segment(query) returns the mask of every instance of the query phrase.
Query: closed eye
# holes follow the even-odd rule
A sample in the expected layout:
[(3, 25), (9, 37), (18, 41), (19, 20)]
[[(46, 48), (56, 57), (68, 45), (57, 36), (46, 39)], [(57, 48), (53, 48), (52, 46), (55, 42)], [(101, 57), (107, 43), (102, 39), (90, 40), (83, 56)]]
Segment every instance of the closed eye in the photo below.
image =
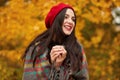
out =
[[(73, 15), (73, 17), (71, 17), (71, 19), (74, 23), (76, 20), (76, 19)], [(68, 19), (70, 16), (67, 14), (66, 13), (64, 19)]]
[(74, 18), (73, 16), (72, 19), (75, 23), (76, 19), (75, 16)]
[(65, 16), (65, 20), (66, 19), (70, 16), (66, 14)]

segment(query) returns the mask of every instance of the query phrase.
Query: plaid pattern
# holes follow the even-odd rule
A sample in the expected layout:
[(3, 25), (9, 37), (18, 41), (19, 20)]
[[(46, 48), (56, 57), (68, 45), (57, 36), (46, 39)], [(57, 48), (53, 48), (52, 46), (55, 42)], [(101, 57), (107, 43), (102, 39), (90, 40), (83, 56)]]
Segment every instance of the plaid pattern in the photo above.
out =
[[(33, 60), (30, 59), (31, 57), (32, 50), (34, 49), (34, 46), (31, 46), (27, 54), (25, 59), (24, 70), (23, 76), (22, 80), (48, 80), (48, 76), (50, 72), (50, 66), (51, 66), (49, 62), (49, 61), (46, 56), (48, 52), (47, 49), (45, 53), (41, 55), (37, 58), (35, 63), (35, 67), (33, 69)], [(83, 60), (82, 65), (83, 65), (81, 70), (80, 71), (75, 74), (80, 76), (79, 80), (89, 80), (87, 67), (87, 63), (85, 54), (83, 50), (82, 49), (83, 56)], [(80, 77), (83, 76), (83, 78)]]

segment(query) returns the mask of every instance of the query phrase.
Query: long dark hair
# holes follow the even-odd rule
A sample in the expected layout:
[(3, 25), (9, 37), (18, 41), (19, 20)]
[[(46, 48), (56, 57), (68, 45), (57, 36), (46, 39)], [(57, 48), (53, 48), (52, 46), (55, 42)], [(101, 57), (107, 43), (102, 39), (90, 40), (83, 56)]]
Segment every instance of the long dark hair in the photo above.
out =
[[(51, 28), (48, 29), (44, 32), (36, 37), (27, 48), (24, 55), (23, 56), (24, 59), (30, 47), (31, 46), (38, 42), (41, 42), (37, 44), (36, 47), (39, 46), (40, 46), (40, 50), (35, 56), (34, 61), (34, 63), (37, 57), (38, 56), (39, 56), (44, 53), (47, 48), (52, 49), (50, 48), (54, 45), (50, 44), (53, 42), (56, 43), (60, 45), (64, 45), (66, 50), (67, 50), (67, 55), (70, 57), (66, 57), (70, 59), (71, 65), (72, 70), (79, 70), (81, 65), (82, 59), (81, 47), (80, 44), (79, 45), (75, 36), (75, 27), (73, 30), (71, 34), (67, 36), (68, 35), (65, 35), (63, 31), (61, 26), (62, 26), (64, 19), (67, 8), (66, 8), (62, 10), (56, 17), (51, 27)], [(50, 56), (48, 51), (48, 57), (49, 55), (48, 59), (50, 60)], [(75, 23), (76, 26), (76, 20), (74, 21)], [(32, 59), (33, 55), (33, 53), (31, 57)], [(53, 39), (54, 37), (54, 41)], [(76, 18), (76, 15), (75, 16)]]

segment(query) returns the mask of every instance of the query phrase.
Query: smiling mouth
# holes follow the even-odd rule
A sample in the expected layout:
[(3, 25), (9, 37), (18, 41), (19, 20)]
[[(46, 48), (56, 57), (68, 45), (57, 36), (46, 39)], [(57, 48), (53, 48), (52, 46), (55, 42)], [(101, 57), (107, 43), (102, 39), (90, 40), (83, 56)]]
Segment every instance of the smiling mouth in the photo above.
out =
[(71, 31), (72, 27), (73, 26), (66, 26), (68, 25), (64, 26), (66, 29), (66, 30)]

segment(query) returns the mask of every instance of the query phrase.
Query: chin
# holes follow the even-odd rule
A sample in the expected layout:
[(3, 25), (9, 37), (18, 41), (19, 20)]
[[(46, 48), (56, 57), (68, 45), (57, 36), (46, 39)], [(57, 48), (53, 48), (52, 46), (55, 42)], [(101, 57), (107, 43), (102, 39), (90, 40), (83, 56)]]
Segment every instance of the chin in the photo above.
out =
[(70, 35), (72, 33), (65, 33), (65, 35)]

